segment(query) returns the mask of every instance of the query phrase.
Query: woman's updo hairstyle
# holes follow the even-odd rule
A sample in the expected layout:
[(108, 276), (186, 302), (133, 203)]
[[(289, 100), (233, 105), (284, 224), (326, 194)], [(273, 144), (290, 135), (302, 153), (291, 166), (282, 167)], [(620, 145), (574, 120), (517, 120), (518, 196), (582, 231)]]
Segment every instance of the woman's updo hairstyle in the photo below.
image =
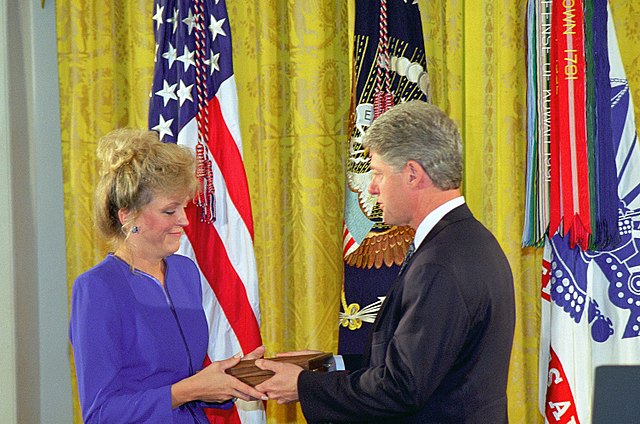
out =
[(113, 242), (125, 239), (131, 228), (132, 222), (121, 223), (117, 213), (121, 209), (128, 210), (134, 219), (143, 207), (152, 201), (153, 197), (159, 195), (193, 197), (198, 189), (198, 181), (195, 175), (195, 158), (189, 149), (173, 143), (160, 143), (157, 132), (137, 129), (117, 129), (98, 140), (97, 157), (100, 163), (99, 180), (96, 190), (95, 207), (95, 224), (104, 237)]

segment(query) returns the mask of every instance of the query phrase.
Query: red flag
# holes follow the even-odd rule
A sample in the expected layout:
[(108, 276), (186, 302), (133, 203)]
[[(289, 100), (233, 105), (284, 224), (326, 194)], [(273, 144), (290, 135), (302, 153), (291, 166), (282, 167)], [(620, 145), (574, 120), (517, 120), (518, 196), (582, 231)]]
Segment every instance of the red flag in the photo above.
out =
[[(149, 127), (159, 132), (162, 141), (178, 143), (192, 148), (198, 159), (198, 176), (202, 182), (203, 192), (187, 210), (189, 224), (179, 252), (195, 260), (201, 271), (203, 290), (203, 304), (209, 326), (210, 339), (207, 358), (213, 361), (227, 358), (239, 352), (248, 353), (262, 344), (259, 329), (260, 318), (256, 264), (253, 249), (253, 227), (251, 206), (243, 160), (237, 108), (237, 94), (233, 72), (230, 28), (224, 0), (156, 0), (153, 18), (157, 51), (149, 115)], [(238, 403), (231, 411), (209, 409), (211, 422), (232, 422), (255, 423), (266, 421), (261, 402)]]
[(551, 207), (549, 236), (553, 236), (559, 229), (562, 236), (569, 232), (572, 244), (579, 244), (583, 250), (587, 249), (591, 232), (591, 220), (586, 131), (584, 25), (583, 4), (582, 0), (573, 0), (569, 2), (552, 2), (552, 35), (551, 62), (552, 66), (551, 115), (551, 185), (550, 189)]

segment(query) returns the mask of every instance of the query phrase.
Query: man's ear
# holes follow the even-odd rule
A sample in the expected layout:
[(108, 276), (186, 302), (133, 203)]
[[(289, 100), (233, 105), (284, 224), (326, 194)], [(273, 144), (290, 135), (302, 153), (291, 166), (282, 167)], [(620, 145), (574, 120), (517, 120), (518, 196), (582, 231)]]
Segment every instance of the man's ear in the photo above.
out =
[(409, 160), (406, 165), (408, 174), (408, 183), (413, 186), (420, 189), (433, 186), (433, 183), (430, 177), (426, 171), (419, 162), (413, 160)]
[(423, 168), (416, 160), (411, 160), (407, 162), (408, 177), (410, 183), (414, 183), (420, 181), (424, 172)]

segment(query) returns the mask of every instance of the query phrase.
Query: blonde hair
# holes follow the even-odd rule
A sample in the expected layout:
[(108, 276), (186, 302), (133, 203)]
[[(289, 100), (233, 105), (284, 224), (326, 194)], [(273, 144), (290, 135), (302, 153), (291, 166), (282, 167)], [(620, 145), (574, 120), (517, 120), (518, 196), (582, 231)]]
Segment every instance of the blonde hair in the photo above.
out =
[(116, 129), (98, 140), (97, 155), (100, 162), (99, 181), (96, 189), (94, 215), (96, 227), (102, 235), (114, 244), (118, 244), (129, 235), (132, 218), (122, 224), (117, 213), (122, 209), (129, 211), (134, 219), (138, 215), (143, 207), (152, 201), (155, 195), (182, 195), (193, 198), (198, 188), (198, 181), (195, 175), (195, 159), (191, 150), (173, 143), (161, 143), (156, 132), (138, 129)]

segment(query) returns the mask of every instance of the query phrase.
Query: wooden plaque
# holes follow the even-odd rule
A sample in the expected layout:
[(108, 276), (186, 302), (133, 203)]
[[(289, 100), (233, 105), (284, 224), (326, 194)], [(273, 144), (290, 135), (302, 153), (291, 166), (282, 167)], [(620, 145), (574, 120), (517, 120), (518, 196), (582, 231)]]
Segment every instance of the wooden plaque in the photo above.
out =
[[(275, 374), (272, 371), (260, 369), (255, 364), (255, 360), (242, 360), (235, 366), (226, 370), (226, 373), (232, 375), (248, 385), (255, 386), (261, 383)], [(327, 362), (334, 356), (330, 353), (321, 352), (317, 353), (300, 355), (265, 358), (271, 361), (291, 363), (299, 366), (306, 370), (319, 372), (323, 372), (327, 370), (328, 366)]]

